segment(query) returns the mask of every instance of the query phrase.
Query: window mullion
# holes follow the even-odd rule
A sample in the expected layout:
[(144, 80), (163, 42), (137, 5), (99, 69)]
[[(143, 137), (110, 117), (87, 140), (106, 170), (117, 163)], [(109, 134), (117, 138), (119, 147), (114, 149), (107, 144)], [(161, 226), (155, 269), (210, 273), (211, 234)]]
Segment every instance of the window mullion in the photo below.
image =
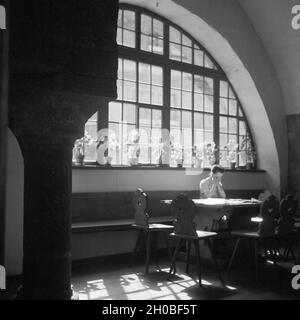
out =
[[(214, 132), (213, 131), (214, 140), (215, 144), (220, 148), (219, 143), (220, 143), (219, 136), (219, 126), (220, 122), (219, 117), (220, 117), (219, 110), (220, 110), (219, 105), (220, 101), (219, 96), (219, 92), (220, 84), (219, 80), (215, 79), (214, 80), (214, 128), (213, 126)], [(217, 162), (219, 162), (219, 158), (218, 156)]]
[[(164, 82), (163, 91), (163, 99), (162, 118), (162, 128), (164, 128), (170, 131), (170, 69), (168, 63), (164, 63), (166, 64), (163, 67), (163, 84)], [(168, 60), (169, 54), (169, 29), (168, 25), (164, 22), (164, 48), (165, 62), (169, 61)]]

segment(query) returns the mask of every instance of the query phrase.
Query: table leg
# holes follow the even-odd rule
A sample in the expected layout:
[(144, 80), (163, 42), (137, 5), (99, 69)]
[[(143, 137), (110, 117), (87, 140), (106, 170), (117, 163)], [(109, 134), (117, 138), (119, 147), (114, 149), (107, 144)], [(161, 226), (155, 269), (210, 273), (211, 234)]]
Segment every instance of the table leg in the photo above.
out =
[(177, 242), (175, 250), (173, 256), (169, 272), (168, 279), (169, 281), (170, 279), (170, 278), (173, 268), (175, 271), (175, 266), (176, 260), (179, 250), (181, 243), (182, 242), (180, 238), (179, 238)]
[(216, 270), (218, 274), (220, 280), (223, 286), (225, 286), (224, 280), (222, 276), (221, 272), (219, 268), (217, 260), (215, 256), (212, 244), (210, 239), (208, 239), (208, 243), (207, 241), (209, 248), (210, 252), (216, 268)]
[(229, 262), (227, 270), (227, 271), (228, 276), (231, 270), (234, 259), (239, 245), (241, 239), (242, 238), (238, 237), (236, 242), (234, 248), (232, 255)]
[(194, 240), (195, 251), (196, 255), (196, 262), (198, 275), (199, 281), (199, 285), (201, 288), (202, 284), (202, 279), (201, 268), (200, 257), (200, 253), (199, 240)]

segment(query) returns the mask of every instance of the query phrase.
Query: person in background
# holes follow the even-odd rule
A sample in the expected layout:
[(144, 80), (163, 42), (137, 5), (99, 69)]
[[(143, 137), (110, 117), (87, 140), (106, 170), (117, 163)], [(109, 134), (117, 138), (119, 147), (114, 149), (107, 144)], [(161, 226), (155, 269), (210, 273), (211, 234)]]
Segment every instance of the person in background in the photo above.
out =
[(225, 171), (223, 167), (219, 165), (213, 165), (211, 168), (210, 176), (200, 181), (200, 198), (224, 198), (227, 196), (226, 195), (222, 186), (221, 180)]

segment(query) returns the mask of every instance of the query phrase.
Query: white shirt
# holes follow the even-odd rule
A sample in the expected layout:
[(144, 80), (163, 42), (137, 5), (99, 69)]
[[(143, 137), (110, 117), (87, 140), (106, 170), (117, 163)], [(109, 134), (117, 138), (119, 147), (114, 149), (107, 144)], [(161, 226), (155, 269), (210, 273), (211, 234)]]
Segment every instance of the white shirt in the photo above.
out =
[[(222, 184), (220, 181), (218, 184), (219, 187), (214, 189), (214, 192), (211, 192), (212, 189), (214, 184), (213, 179), (210, 177), (201, 180), (200, 185), (200, 198), (225, 198), (225, 193), (222, 186)], [(221, 192), (219, 190), (220, 188)]]

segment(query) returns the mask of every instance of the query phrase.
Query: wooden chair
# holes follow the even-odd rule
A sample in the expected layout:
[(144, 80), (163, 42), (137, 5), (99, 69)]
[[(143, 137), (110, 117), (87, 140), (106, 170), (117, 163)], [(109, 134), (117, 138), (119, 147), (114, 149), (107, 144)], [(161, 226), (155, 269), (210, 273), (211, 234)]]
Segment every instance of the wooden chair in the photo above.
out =
[(200, 257), (200, 253), (199, 240), (206, 240), (213, 260), (215, 265), (220, 279), (223, 285), (224, 282), (215, 257), (210, 239), (216, 236), (218, 234), (214, 232), (203, 231), (197, 230), (196, 225), (194, 222), (194, 219), (196, 211), (196, 207), (193, 201), (187, 198), (185, 195), (181, 194), (172, 201), (171, 205), (171, 209), (173, 214), (175, 218), (174, 227), (174, 232), (169, 235), (177, 240), (177, 244), (173, 256), (169, 273), (169, 280), (172, 272), (176, 273), (175, 265), (177, 256), (180, 248), (183, 244), (187, 246), (186, 267), (186, 273), (189, 274), (189, 268), (190, 256), (191, 244), (193, 244), (195, 249), (197, 270), (198, 271), (199, 283), (200, 287), (202, 284), (201, 268)]
[(276, 219), (279, 213), (279, 202), (275, 196), (271, 195), (268, 199), (263, 201), (260, 208), (260, 216), (263, 220), (259, 224), (257, 231), (241, 230), (243, 231), (232, 231), (230, 235), (237, 237), (233, 252), (230, 259), (227, 270), (227, 274), (229, 274), (231, 270), (237, 251), (241, 239), (248, 239), (254, 242), (254, 251), (255, 273), (256, 280), (258, 280), (258, 267), (259, 249), (259, 245), (262, 245), (265, 251), (266, 252), (270, 252), (274, 259), (277, 251), (274, 245), (275, 232), (276, 226)]
[(150, 214), (150, 210), (149, 199), (147, 195), (143, 190), (139, 188), (135, 193), (133, 203), (134, 201), (135, 215), (135, 222), (132, 227), (139, 230), (139, 233), (135, 245), (132, 257), (132, 261), (136, 253), (141, 245), (142, 240), (145, 235), (146, 241), (146, 252), (145, 273), (148, 274), (149, 270), (149, 265), (151, 253), (151, 240), (153, 240), (155, 245), (156, 263), (158, 266), (157, 259), (157, 251), (158, 233), (163, 234), (162, 235), (171, 260), (172, 255), (168, 243), (168, 235), (174, 228), (175, 226), (156, 223), (149, 223)]
[(278, 236), (279, 248), (283, 242), (285, 247), (284, 251), (283, 256), (286, 260), (288, 259), (290, 254), (295, 264), (297, 264), (297, 260), (294, 253), (293, 249), (295, 242), (297, 239), (297, 231), (295, 227), (295, 219), (297, 208), (298, 203), (297, 202), (292, 195), (288, 195), (280, 201), (280, 208), (279, 210), (280, 216), (277, 222), (277, 226), (275, 231)]

